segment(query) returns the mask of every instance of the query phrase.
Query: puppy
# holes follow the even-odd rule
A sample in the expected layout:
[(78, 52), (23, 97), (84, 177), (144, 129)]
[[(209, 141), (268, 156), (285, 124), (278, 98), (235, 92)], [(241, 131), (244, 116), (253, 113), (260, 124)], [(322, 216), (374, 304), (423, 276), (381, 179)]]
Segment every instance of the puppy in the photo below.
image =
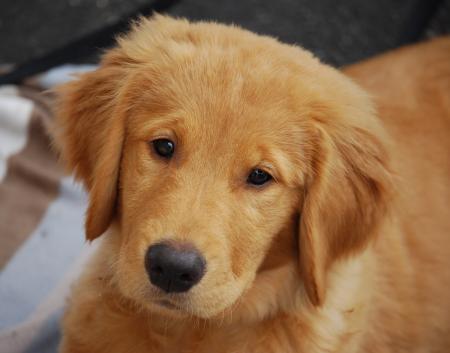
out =
[[(433, 81), (449, 88), (449, 68), (443, 77), (428, 77), (419, 88), (413, 72), (422, 65), (392, 64), (392, 57), (379, 60), (373, 81), (365, 73), (372, 65), (364, 64), (349, 71), (375, 94), (381, 93), (381, 122), (367, 93), (345, 75), (321, 63), (305, 50), (234, 27), (155, 16), (135, 24), (129, 34), (119, 38), (117, 47), (107, 52), (99, 68), (60, 88), (54, 137), (68, 168), (84, 185), (90, 194), (85, 236), (91, 241), (101, 236), (99, 249), (74, 288), (63, 324), (62, 353), (190, 353), (436, 352), (450, 351), (450, 221), (447, 213), (450, 194), (449, 90), (435, 90)], [(416, 60), (430, 61), (430, 49), (416, 52)], [(440, 43), (448, 61), (449, 39)]]

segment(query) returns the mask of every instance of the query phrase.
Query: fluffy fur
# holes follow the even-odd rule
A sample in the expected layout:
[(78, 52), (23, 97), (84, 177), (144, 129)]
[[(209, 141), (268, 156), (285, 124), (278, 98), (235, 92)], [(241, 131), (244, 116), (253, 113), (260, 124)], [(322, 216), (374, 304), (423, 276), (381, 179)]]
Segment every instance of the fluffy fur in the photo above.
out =
[[(449, 39), (406, 50), (351, 68), (348, 72), (377, 97), (383, 123), (379, 119), (367, 94), (345, 75), (323, 64), (306, 51), (237, 28), (211, 23), (195, 23), (158, 16), (140, 21), (104, 56), (100, 68), (60, 88), (55, 138), (68, 167), (90, 192), (85, 234), (90, 241), (102, 235), (100, 248), (74, 288), (64, 323), (61, 353), (175, 352), (222, 353), (409, 352), (448, 352), (450, 345), (450, 226), (448, 214), (450, 165), (449, 72)], [(207, 271), (201, 282), (186, 293), (167, 295), (151, 285), (144, 267), (144, 255), (149, 246), (163, 240), (181, 241), (193, 244), (207, 260)], [(169, 161), (156, 157), (149, 142), (159, 137), (176, 141), (176, 155)], [(270, 172), (275, 180), (259, 189), (246, 184), (248, 173), (257, 166)], [(393, 138), (390, 143), (382, 124)]]

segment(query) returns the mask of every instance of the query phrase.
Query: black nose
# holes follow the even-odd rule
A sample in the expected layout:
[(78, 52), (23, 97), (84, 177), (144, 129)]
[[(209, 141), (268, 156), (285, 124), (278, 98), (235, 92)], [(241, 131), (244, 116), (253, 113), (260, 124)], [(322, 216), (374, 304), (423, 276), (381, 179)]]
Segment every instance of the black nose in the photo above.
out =
[(151, 283), (168, 293), (178, 293), (187, 291), (201, 280), (205, 271), (205, 260), (196, 249), (189, 245), (182, 244), (161, 243), (150, 246), (147, 252), (145, 260), (145, 266), (149, 276)]

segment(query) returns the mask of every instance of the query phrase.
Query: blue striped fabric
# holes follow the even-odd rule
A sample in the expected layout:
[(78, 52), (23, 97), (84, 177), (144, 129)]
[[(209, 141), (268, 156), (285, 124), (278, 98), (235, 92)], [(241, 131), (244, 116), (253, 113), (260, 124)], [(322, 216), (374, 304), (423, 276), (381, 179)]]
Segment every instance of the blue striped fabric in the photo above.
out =
[(6, 266), (0, 274), (0, 326), (0, 330), (18, 325), (31, 315), (41, 302), (57, 284), (80, 252), (83, 242), (83, 216), (85, 200), (85, 194), (69, 179), (64, 179), (60, 186), (60, 195), (47, 210), (46, 214), (39, 225)]

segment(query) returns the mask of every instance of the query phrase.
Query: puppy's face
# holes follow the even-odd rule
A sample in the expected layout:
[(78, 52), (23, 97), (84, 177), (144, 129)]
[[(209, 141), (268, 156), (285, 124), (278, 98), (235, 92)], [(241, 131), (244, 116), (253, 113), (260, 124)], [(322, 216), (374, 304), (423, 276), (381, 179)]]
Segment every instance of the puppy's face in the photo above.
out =
[[(297, 209), (303, 177), (301, 165), (306, 166), (306, 157), (311, 152), (301, 148), (310, 138), (303, 130), (293, 128), (296, 115), (289, 110), (291, 95), (288, 88), (275, 77), (266, 76), (267, 81), (258, 82), (251, 71), (253, 65), (240, 63), (236, 68), (234, 61), (217, 56), (213, 53), (193, 54), (194, 68), (189, 63), (179, 68), (180, 72), (173, 72), (172, 68), (163, 69), (158, 73), (168, 82), (156, 88), (152, 86), (155, 76), (137, 79), (127, 90), (140, 93), (124, 103), (132, 107), (128, 113), (120, 179), (120, 212), (122, 243), (117, 264), (119, 283), (124, 292), (142, 303), (172, 306), (205, 318), (216, 314), (233, 303), (251, 283), (273, 240), (279, 233), (292, 230), (291, 219)], [(161, 259), (152, 253), (152, 249), (161, 244), (165, 245)], [(199, 259), (185, 264), (180, 262), (186, 252)], [(286, 232), (284, 242), (294, 241), (294, 235)], [(292, 249), (286, 248), (286, 258), (290, 257)], [(221, 65), (222, 72), (213, 71)], [(194, 282), (191, 288), (189, 280)]]
[[(307, 52), (234, 28), (210, 24), (195, 24), (159, 17), (151, 21), (144, 20), (129, 36), (119, 40), (120, 46), (106, 56), (100, 69), (63, 88), (58, 117), (57, 132), (65, 159), (90, 192), (90, 204), (87, 222), (87, 235), (90, 240), (102, 234), (115, 217), (120, 229), (120, 238), (112, 263), (113, 281), (122, 294), (144, 307), (164, 313), (209, 318), (219, 316), (257, 285), (259, 273), (299, 263), (298, 283), (304, 284), (312, 303), (319, 304), (323, 301), (325, 272), (333, 260), (363, 246), (367, 241), (381, 209), (386, 173), (380, 157), (383, 151), (379, 143), (379, 133), (369, 101), (358, 88), (335, 71), (322, 65)], [(264, 312), (264, 295), (261, 291), (261, 306)]]

